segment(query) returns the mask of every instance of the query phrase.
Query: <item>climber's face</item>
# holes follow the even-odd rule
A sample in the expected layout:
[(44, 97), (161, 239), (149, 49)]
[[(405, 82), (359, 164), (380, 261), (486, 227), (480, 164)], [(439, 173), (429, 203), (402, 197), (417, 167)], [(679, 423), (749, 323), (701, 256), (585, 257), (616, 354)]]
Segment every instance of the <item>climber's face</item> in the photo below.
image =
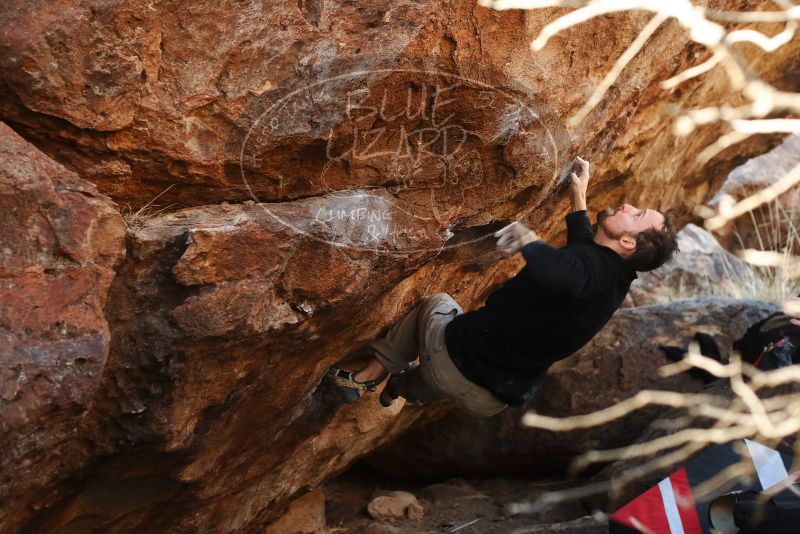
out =
[(635, 235), (651, 228), (662, 229), (665, 219), (664, 215), (653, 209), (639, 209), (629, 204), (625, 204), (616, 208), (607, 208), (599, 212), (597, 216), (598, 226), (598, 231), (602, 231), (609, 238), (619, 240), (624, 249), (635, 250)]

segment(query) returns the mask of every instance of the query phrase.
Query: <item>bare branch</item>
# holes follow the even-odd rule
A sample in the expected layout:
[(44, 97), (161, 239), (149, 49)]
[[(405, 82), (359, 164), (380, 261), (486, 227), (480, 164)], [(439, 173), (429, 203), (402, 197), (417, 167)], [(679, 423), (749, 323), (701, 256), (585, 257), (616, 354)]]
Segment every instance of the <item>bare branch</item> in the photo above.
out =
[(673, 77), (661, 82), (660, 86), (664, 89), (669, 90), (686, 81), (701, 75), (709, 71), (723, 59), (724, 55), (723, 51), (716, 51), (709, 59), (699, 65), (687, 69), (681, 73)]
[(710, 396), (695, 394), (686, 394), (674, 392), (645, 390), (608, 408), (593, 413), (565, 418), (556, 418), (530, 413), (525, 414), (522, 420), (524, 425), (552, 431), (566, 431), (597, 426), (620, 418), (646, 406), (653, 405), (659, 405), (677, 408), (702, 404), (711, 400)]
[(574, 471), (579, 471), (595, 463), (646, 456), (677, 447), (688, 442), (702, 441), (706, 444), (720, 444), (751, 436), (755, 429), (754, 425), (715, 429), (695, 428), (685, 429), (675, 433), (643, 443), (619, 448), (600, 451), (591, 451), (577, 458), (573, 465)]
[(704, 164), (708, 162), (721, 152), (730, 147), (749, 138), (754, 134), (750, 133), (744, 133), (736, 131), (726, 134), (719, 138), (713, 143), (704, 149), (698, 156), (698, 162)]
[(706, 8), (703, 11), (706, 17), (728, 22), (786, 22), (794, 20), (800, 20), (800, 6), (798, 6), (778, 11), (760, 11), (746, 12), (724, 11)]
[(637, 36), (636, 38), (620, 57), (612, 68), (607, 74), (581, 109), (574, 116), (569, 119), (570, 126), (574, 126), (582, 122), (586, 116), (595, 106), (601, 102), (607, 91), (616, 81), (626, 66), (635, 56), (649, 39), (663, 23), (667, 19), (662, 14), (655, 14)]

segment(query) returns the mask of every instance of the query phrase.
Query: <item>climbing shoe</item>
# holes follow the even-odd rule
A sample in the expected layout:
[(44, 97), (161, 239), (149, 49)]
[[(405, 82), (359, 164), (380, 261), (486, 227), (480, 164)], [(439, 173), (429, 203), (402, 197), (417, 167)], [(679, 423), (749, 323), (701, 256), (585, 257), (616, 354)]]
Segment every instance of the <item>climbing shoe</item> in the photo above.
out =
[[(384, 407), (388, 407), (392, 406), (394, 402), (400, 395), (397, 391), (397, 382), (406, 378), (408, 373), (418, 367), (419, 363), (411, 363), (408, 368), (400, 373), (392, 375), (388, 379), (386, 384), (379, 397), (380, 404)], [(406, 403), (411, 404), (421, 404), (412, 400), (406, 399)], [(400, 390), (405, 389), (401, 387)]]
[(398, 397), (399, 395), (394, 392), (393, 385), (393, 376), (391, 376), (387, 382), (379, 397), (380, 404), (384, 407), (390, 407)]
[(377, 387), (381, 380), (373, 380), (361, 382), (356, 381), (354, 377), (358, 374), (358, 371), (349, 371), (336, 367), (332, 367), (327, 374), (329, 378), (345, 403), (350, 404), (354, 403), (360, 399), (367, 391), (376, 391)]

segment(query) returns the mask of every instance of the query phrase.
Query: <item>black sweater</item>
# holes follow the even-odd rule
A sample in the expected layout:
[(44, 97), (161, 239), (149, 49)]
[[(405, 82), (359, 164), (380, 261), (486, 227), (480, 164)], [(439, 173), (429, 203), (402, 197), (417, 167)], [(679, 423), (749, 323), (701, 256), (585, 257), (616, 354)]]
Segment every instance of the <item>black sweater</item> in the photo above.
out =
[(448, 351), (454, 363), (467, 379), (490, 390), (497, 398), (510, 405), (521, 405), (533, 395), (537, 384), (551, 364), (568, 356), (580, 349), (606, 324), (625, 297), (636, 274), (614, 250), (595, 243), (587, 211), (571, 212), (566, 218), (568, 235), (567, 246), (555, 248), (540, 240), (525, 245), (521, 250), (527, 265), (514, 277), (490, 294), (482, 308), (456, 316), (445, 328), (445, 340)]

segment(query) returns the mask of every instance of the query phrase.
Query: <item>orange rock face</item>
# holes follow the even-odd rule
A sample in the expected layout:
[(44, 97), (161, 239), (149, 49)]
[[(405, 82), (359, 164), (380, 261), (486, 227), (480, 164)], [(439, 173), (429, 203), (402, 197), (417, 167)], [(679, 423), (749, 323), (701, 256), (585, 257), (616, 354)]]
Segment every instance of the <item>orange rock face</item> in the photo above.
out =
[[(776, 138), (753, 138), (700, 167), (694, 157), (721, 132), (711, 127), (680, 141), (671, 136), (672, 106), (704, 106), (733, 99), (719, 70), (667, 93), (657, 83), (706, 58), (676, 25), (664, 25), (584, 123), (569, 130), (564, 126), (648, 20), (644, 13), (619, 14), (564, 32), (534, 56), (528, 43), (557, 12), (495, 12), (468, 2), (333, 3), (230, 0), (213, 3), (66, 0), (55, 4), (8, 0), (0, 10), (0, 119), (49, 158), (3, 129), (2, 240), (4, 361), (2, 383), (4, 442), (0, 525), (9, 530), (259, 531), (279, 517), (291, 498), (396, 437), (414, 423), (443, 416), (450, 406), (381, 409), (374, 394), (354, 406), (342, 406), (321, 378), (332, 363), (365, 357), (365, 346), (425, 295), (446, 290), (469, 311), (521, 267), (521, 257), (497, 262), (490, 232), (519, 217), (557, 243), (567, 205), (559, 178), (576, 153), (593, 162), (592, 209), (627, 201), (681, 212), (708, 195), (733, 165), (776, 144)], [(753, 66), (760, 75), (784, 89), (798, 89), (797, 39)], [(717, 9), (754, 8), (753, 2), (716, 1)], [(122, 212), (129, 223), (123, 249)]]
[[(596, 176), (610, 185), (594, 195), (597, 202), (617, 202), (624, 195), (664, 208), (681, 208), (687, 195), (702, 200), (711, 181), (718, 186), (730, 161), (765, 151), (765, 140), (741, 144), (704, 169), (693, 162), (693, 156), (721, 132), (711, 127), (689, 139), (675, 140), (670, 130), (669, 104), (700, 106), (732, 100), (720, 69), (669, 93), (658, 88), (658, 82), (704, 59), (707, 53), (687, 43), (686, 33), (675, 24), (666, 24), (626, 70), (605, 101), (578, 128), (562, 132), (562, 123), (577, 111), (648, 18), (646, 13), (621, 13), (563, 32), (535, 56), (528, 45), (555, 13), (551, 10), (497, 12), (468, 3), (401, 1), (389, 3), (296, 3), (229, 0), (202, 7), (193, 2), (154, 3), (145, 8), (133, 0), (98, 3), (87, 0), (74, 0), (56, 7), (11, 0), (2, 11), (0, 117), (51, 155), (99, 186), (101, 191), (135, 210), (159, 195), (162, 205), (193, 206), (228, 200), (282, 201), (342, 189), (370, 186), (413, 198), (431, 194), (422, 183), (443, 185), (437, 196), (446, 205), (460, 204), (462, 211), (449, 217), (514, 215), (547, 202), (555, 187), (553, 168), (559, 171), (578, 152), (596, 164)], [(796, 41), (759, 60), (753, 68), (767, 80), (789, 90), (798, 80)], [(754, 8), (753, 2), (727, 0), (718, 9)], [(397, 191), (398, 181), (417, 182), (410, 192)], [(755, 46), (742, 49), (753, 57)]]

